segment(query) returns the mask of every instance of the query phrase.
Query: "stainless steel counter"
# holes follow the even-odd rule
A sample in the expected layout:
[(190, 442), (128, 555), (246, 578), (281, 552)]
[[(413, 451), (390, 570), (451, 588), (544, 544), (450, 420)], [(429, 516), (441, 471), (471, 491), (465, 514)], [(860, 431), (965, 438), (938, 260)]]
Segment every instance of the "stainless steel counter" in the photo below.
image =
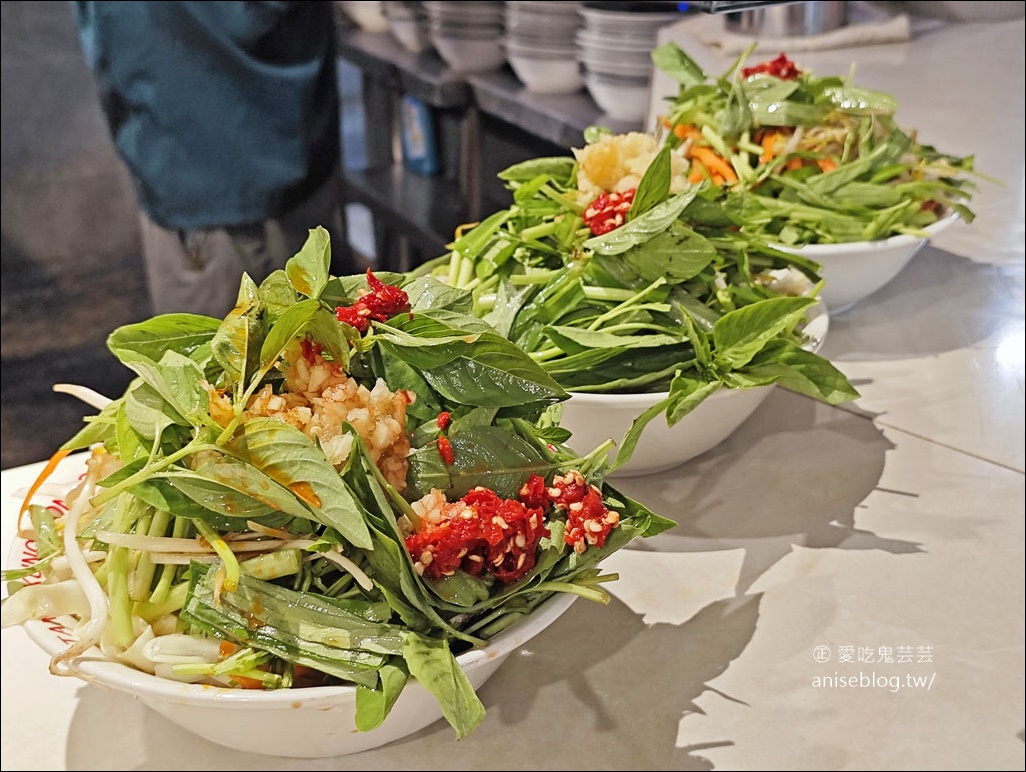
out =
[[(460, 743), (442, 721), (397, 744), (343, 759), (297, 760), (245, 755), (197, 739), (125, 696), (47, 673), (47, 658), (16, 628), (2, 633), (2, 765), (4, 769), (484, 769), (1022, 769), (1024, 764), (1024, 148), (1024, 25), (1022, 21), (941, 26), (906, 43), (804, 54), (801, 61), (819, 72), (844, 71), (855, 60), (860, 83), (896, 94), (902, 123), (947, 152), (977, 154), (977, 168), (1001, 181), (980, 186), (977, 222), (952, 228), (916, 257), (891, 285), (833, 319), (824, 353), (848, 374), (864, 396), (838, 409), (778, 389), (726, 443), (684, 466), (656, 476), (619, 481), (623, 489), (681, 524), (675, 529), (618, 554), (606, 567), (621, 572), (609, 607), (577, 602), (560, 620), (504, 664), (479, 692), (489, 712), (481, 727)], [(12, 538), (17, 494), (39, 467), (2, 472), (3, 537)]]

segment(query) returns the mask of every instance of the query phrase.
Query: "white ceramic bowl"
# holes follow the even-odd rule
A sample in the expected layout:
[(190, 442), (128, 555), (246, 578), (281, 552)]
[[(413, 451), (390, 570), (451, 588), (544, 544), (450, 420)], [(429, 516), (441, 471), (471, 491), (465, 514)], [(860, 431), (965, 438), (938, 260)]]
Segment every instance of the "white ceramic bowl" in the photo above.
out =
[[(299, 758), (340, 756), (374, 748), (407, 736), (443, 718), (439, 702), (415, 680), (408, 682), (385, 721), (377, 728), (363, 733), (354, 729), (356, 688), (345, 686), (299, 688), (268, 691), (223, 688), (178, 682), (151, 675), (105, 658), (96, 648), (75, 662), (76, 669), (94, 684), (130, 695), (178, 725), (214, 743), (252, 753)], [(526, 617), (490, 640), (486, 647), (463, 653), (456, 658), (476, 690), (482, 686), (510, 655), (548, 627), (568, 609), (577, 596), (559, 592)], [(55, 620), (28, 622), (24, 626), (30, 638), (51, 656), (65, 649), (74, 635), (70, 617)], [(23, 556), (32, 561), (25, 542), (18, 540), (13, 546), (8, 565), (21, 565)]]
[(653, 66), (650, 59), (646, 62), (642, 61), (631, 62), (627, 61), (611, 62), (608, 58), (587, 53), (582, 51), (578, 53), (577, 60), (591, 72), (614, 77), (635, 77), (641, 79), (651, 79), (653, 72)]
[(431, 36), (426, 24), (411, 16), (404, 17), (389, 15), (390, 30), (395, 38), (400, 42), (407, 51), (416, 54), (432, 49)]
[[(610, 473), (609, 477), (631, 477), (657, 473), (680, 465), (712, 449), (726, 439), (752, 415), (769, 395), (773, 385), (741, 390), (721, 388), (707, 398), (675, 425), (668, 426), (664, 416), (657, 416), (645, 427), (630, 459), (622, 466)], [(579, 452), (587, 452), (611, 438), (618, 444), (637, 417), (648, 408), (666, 397), (666, 392), (642, 394), (614, 394), (574, 393), (564, 404), (560, 425), (573, 433), (568, 445)], [(812, 308), (819, 309), (804, 329), (810, 340), (805, 347), (815, 353), (822, 345), (829, 327), (829, 316), (821, 304)]]
[(389, 22), (383, 11), (384, 2), (368, 1), (342, 1), (339, 7), (361, 28), (370, 32), (381, 33), (389, 31)]
[(807, 257), (821, 264), (824, 287), (820, 296), (831, 313), (837, 314), (847, 310), (859, 301), (881, 289), (898, 275), (915, 255), (934, 237), (958, 220), (957, 213), (952, 212), (926, 228), (927, 238), (903, 235), (880, 240), (832, 244), (811, 244), (799, 248), (777, 245), (782, 250)]
[(432, 31), (431, 39), (437, 52), (453, 71), (464, 73), (490, 72), (498, 69), (506, 62), (506, 55), (499, 36), (478, 38), (449, 35), (436, 31)]
[(589, 70), (585, 75), (585, 83), (596, 104), (612, 119), (626, 121), (638, 121), (643, 120), (648, 110), (649, 98), (650, 78), (644, 76), (633, 78), (621, 78), (609, 76)]
[(685, 17), (682, 12), (664, 13), (636, 12), (598, 9), (584, 7), (579, 10), (584, 19), (585, 26), (590, 30), (608, 35), (630, 37), (648, 37), (654, 40), (660, 28), (679, 21)]
[(507, 59), (515, 74), (529, 92), (549, 94), (571, 93), (580, 89), (584, 82), (580, 69), (580, 65), (575, 57), (564, 57), (521, 53), (510, 44), (507, 48)]

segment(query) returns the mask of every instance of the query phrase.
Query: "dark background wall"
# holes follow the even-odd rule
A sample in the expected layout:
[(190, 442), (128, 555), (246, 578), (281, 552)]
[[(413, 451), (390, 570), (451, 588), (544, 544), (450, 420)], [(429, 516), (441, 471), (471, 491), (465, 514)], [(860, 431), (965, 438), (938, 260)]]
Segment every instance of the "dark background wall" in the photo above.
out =
[[(136, 203), (127, 172), (115, 153), (99, 108), (92, 78), (81, 53), (69, 2), (7, 1), (0, 4), (0, 47), (2, 158), (0, 178), (0, 265), (0, 342), (2, 346), (0, 405), (0, 469), (46, 459), (82, 426), (82, 417), (96, 412), (73, 397), (52, 392), (54, 382), (79, 383), (114, 398), (122, 393), (133, 375), (106, 350), (105, 339), (114, 328), (151, 316), (142, 265)], [(359, 169), (364, 163), (364, 115), (359, 70), (339, 61), (345, 166)], [(366, 209), (353, 203), (348, 208), (350, 242), (364, 256), (373, 260), (372, 220)]]
[(136, 209), (129, 179), (114, 151), (98, 108), (94, 87), (80, 50), (69, 4), (62, 2), (3, 2), (0, 6), (0, 43), (2, 158), (0, 165), (0, 265), (0, 342), (2, 349), (0, 408), (0, 464), (5, 468), (46, 458), (81, 426), (81, 416), (96, 412), (71, 397), (51, 392), (53, 382), (78, 382), (110, 396), (119, 396), (131, 376), (105, 349), (105, 336), (115, 327), (150, 315), (141, 264)]

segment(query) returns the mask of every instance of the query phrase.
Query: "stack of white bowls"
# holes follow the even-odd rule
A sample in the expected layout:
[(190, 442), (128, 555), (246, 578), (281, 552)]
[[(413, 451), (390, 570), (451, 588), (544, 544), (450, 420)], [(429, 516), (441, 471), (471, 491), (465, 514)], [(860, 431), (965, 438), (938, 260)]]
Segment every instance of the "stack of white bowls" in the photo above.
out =
[(499, 69), (506, 61), (503, 45), (504, 19), (504, 2), (430, 2), (424, 1), (422, 5), (427, 14), (432, 44), (452, 70), (463, 73), (487, 72)]
[(509, 2), (505, 2), (506, 51), (507, 59), (516, 75), (529, 91), (540, 93), (567, 93), (579, 90), (584, 83), (577, 55), (575, 34), (583, 26), (583, 18), (579, 12), (584, 2)]
[(410, 52), (416, 54), (432, 49), (428, 19), (421, 2), (383, 2), (384, 13), (389, 22), (390, 31), (397, 40)]
[(661, 28), (682, 18), (681, 13), (597, 9), (586, 6), (580, 9), (585, 24), (576, 34), (579, 59), (585, 70), (585, 83), (596, 103), (612, 118), (627, 121), (643, 120), (648, 110), (649, 90), (653, 74), (651, 51), (657, 44), (657, 35)]

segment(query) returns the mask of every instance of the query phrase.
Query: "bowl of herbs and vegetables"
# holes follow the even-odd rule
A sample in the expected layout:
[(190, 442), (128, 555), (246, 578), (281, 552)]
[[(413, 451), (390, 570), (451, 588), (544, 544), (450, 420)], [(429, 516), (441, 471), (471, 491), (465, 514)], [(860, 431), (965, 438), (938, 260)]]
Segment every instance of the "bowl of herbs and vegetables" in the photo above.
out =
[(748, 49), (719, 77), (710, 76), (675, 42), (653, 49), (652, 62), (678, 85), (677, 92), (666, 96), (662, 120), (666, 143), (687, 159), (689, 180), (708, 180), (720, 193), (723, 207), (735, 214), (742, 231), (821, 263), (824, 287), (820, 296), (832, 312), (840, 312), (890, 282), (924, 245), (957, 219), (970, 223), (975, 216), (968, 205), (975, 190), (973, 156), (953, 156), (919, 140), (916, 132), (902, 129), (896, 119), (897, 102), (891, 95), (854, 85), (851, 76), (817, 76), (781, 54), (773, 60), (747, 66)]
[[(618, 445), (609, 474), (644, 474), (687, 459), (687, 453), (654, 458), (647, 453), (632, 463), (632, 456), (645, 442), (645, 426), (657, 419), (686, 433), (689, 414), (718, 391), (732, 395), (774, 384), (836, 405), (858, 395), (842, 373), (808, 347), (802, 331), (821, 281), (818, 263), (774, 247), (741, 230), (735, 216), (718, 202), (719, 193), (706, 183), (691, 184), (674, 179), (670, 147), (663, 145), (648, 164), (635, 190), (583, 200), (580, 182), (584, 169), (573, 157), (538, 158), (520, 163), (500, 173), (514, 202), (458, 236), (448, 253), (417, 270), (472, 293), (473, 311), (522, 348), (571, 395), (568, 407), (581, 395), (632, 395), (633, 422), (623, 434), (607, 423), (598, 424)], [(739, 423), (729, 407), (713, 421), (731, 430)], [(617, 136), (595, 131), (592, 142), (616, 142)]]
[(172, 313), (117, 329), (107, 338), (110, 351), (138, 376), (117, 400), (67, 386), (101, 411), (56, 454), (19, 508), (20, 531), (6, 572), (3, 626), (21, 624), (51, 657), (51, 673), (75, 676), (132, 695), (182, 726), (216, 743), (246, 751), (290, 757), (334, 756), (377, 747), (444, 718), (461, 739), (486, 717), (476, 690), (512, 652), (555, 622), (575, 598), (607, 603), (601, 561), (635, 538), (653, 535), (673, 525), (605, 483), (605, 447), (580, 455), (567, 447), (552, 413), (567, 394), (534, 360), (467, 310), (470, 296), (429, 278), (407, 280), (402, 274), (330, 277), (327, 232), (316, 228), (301, 252), (259, 286), (243, 276), (236, 307), (223, 319)]

